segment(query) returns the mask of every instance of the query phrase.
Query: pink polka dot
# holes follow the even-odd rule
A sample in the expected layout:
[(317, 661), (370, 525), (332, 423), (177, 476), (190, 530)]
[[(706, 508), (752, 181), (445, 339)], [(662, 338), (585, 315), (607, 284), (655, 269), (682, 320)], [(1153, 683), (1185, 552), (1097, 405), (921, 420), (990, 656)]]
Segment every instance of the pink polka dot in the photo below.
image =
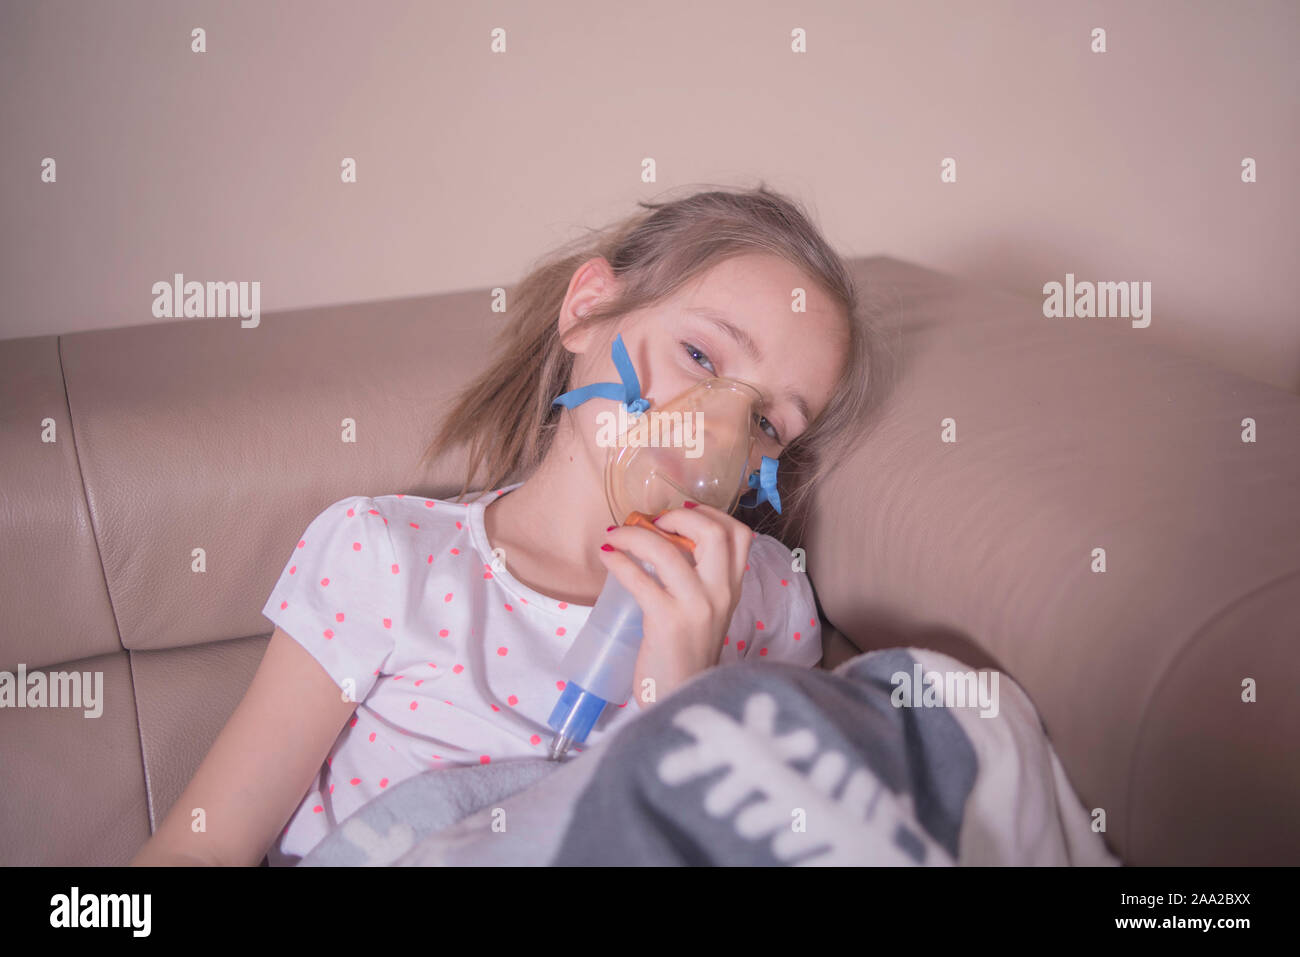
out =
[(399, 565), (395, 563), (392, 565), (391, 570), (393, 574), (399, 574)]
[(729, 636), (724, 636), (724, 640), (723, 644), (724, 646), (729, 644)]
[(352, 547), (354, 551), (360, 551), (362, 546), (361, 546), (360, 542), (354, 542)]
[(297, 544), (297, 548), (301, 549), (305, 547), (305, 541), (301, 541)]
[(417, 702), (413, 700), (410, 704), (410, 710), (416, 710), (417, 708)]
[(381, 788), (385, 788), (387, 786), (389, 779), (386, 777), (381, 779), (379, 783)]
[(424, 679), (419, 679), (414, 682), (414, 683), (416, 687), (417, 687), (422, 684), (422, 683)]
[(500, 656), (505, 656), (508, 654), (508, 650), (506, 647), (502, 646), (497, 649), (497, 654)]
[(768, 652), (768, 650), (765, 646), (765, 648), (760, 649), (760, 657), (762, 656), (766, 656)]
[(763, 630), (765, 626), (761, 620), (756, 620), (756, 630)]
[(450, 549), (450, 551), (452, 555), (459, 555), (460, 553), (459, 549), (454, 547)]
[(368, 739), (372, 744), (376, 739), (377, 735), (375, 732), (371, 732)]
[(420, 527), (417, 523), (411, 522), (409, 524), (411, 528), (419, 529)]
[(462, 665), (458, 664), (453, 667), (453, 673), (459, 674), (464, 670)]
[(788, 581), (784, 579), (781, 580), (781, 585), (784, 586), (788, 586)]
[(480, 764), (488, 764), (490, 761), (490, 757), (486, 755), (482, 755), (480, 758)]
[(399, 680), (403, 678), (403, 675), (399, 674), (393, 676), (393, 680)]
[(334, 637), (334, 633), (331, 628), (324, 631), (324, 637), (327, 639), (331, 639)]
[(446, 629), (442, 629), (438, 632), (440, 637), (446, 637), (449, 635), (449, 631)]
[(313, 813), (322, 813), (324, 808), (320, 805), (316, 805), (313, 809)]
[(358, 785), (361, 779), (353, 777), (349, 783), (354, 786)]
[(494, 704), (490, 704), (490, 706), (494, 712), (500, 712), (500, 708)]
[(329, 789), (329, 793), (332, 794), (334, 791), (335, 784), (331, 784)]
[(458, 530), (462, 528), (462, 524), (458, 519), (455, 523), (456, 527)]
[(383, 618), (382, 621), (383, 625), (386, 629), (391, 628), (392, 624), (392, 620), (389, 618)]
[(747, 561), (745, 568), (746, 571), (750, 570), (750, 565)]
[(561, 609), (567, 609), (569, 603), (561, 601), (563, 602), (559, 602), (558, 607)]
[(328, 586), (329, 582), (329, 578), (323, 578), (320, 583), (323, 587)]
[(562, 625), (561, 627), (557, 627), (556, 632), (557, 636), (563, 636), (566, 634), (566, 630)]
[(287, 601), (282, 601), (280, 608), (283, 610), (287, 608)]
[(521, 602), (526, 604), (527, 603), (527, 599), (525, 598), (520, 598)]
[(290, 567), (289, 573), (292, 575), (296, 572), (296, 565)]
[(354, 508), (349, 508), (346, 513), (347, 517), (354, 517), (355, 513)]
[(518, 697), (512, 694), (507, 698), (507, 703), (512, 706), (516, 706), (518, 703)]
[(434, 502), (427, 499), (424, 504), (428, 508), (434, 508)]
[(429, 664), (428, 662), (429, 667), (433, 668), (437, 667), (435, 663), (430, 662)]
[(405, 497), (405, 493), (398, 493), (397, 492), (396, 497), (400, 499)]
[(432, 564), (434, 559), (434, 556), (430, 553), (427, 560), (427, 564)]
[(746, 644), (745, 640), (739, 640), (737, 645), (738, 650), (742, 650), (745, 648)]
[(541, 742), (541, 738), (538, 734), (533, 734), (529, 739), (531, 744), (535, 745)]
[(351, 719), (349, 727), (355, 727), (358, 721), (358, 716), (354, 715)]
[(368, 514), (379, 515), (381, 514), (378, 511), (374, 509), (370, 509)]
[(801, 640), (801, 633), (797, 631), (793, 633), (793, 639), (797, 641)]
[(556, 682), (556, 686), (558, 690), (564, 690), (566, 683), (562, 680)]
[(810, 618), (810, 626), (815, 626), (816, 622), (815, 618)]
[(505, 610), (509, 611), (513, 611), (513, 610), (512, 606), (508, 603), (507, 602), (504, 606)]
[(336, 614), (336, 622), (344, 622), (344, 613), (340, 612)]
[(451, 602), (453, 597), (453, 593), (447, 593), (444, 598), (444, 602)]
[(488, 580), (494, 577), (490, 571), (483, 571), (483, 579)]

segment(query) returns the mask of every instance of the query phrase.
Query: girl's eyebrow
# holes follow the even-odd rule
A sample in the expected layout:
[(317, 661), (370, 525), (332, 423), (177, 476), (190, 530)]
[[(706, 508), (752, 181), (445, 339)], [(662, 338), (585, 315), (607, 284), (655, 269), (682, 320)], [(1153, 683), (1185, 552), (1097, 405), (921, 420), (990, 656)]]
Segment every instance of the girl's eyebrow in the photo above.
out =
[[(686, 307), (685, 311), (699, 316), (708, 320), (737, 343), (756, 364), (762, 361), (762, 353), (754, 339), (742, 328), (732, 323), (725, 313), (707, 306)], [(805, 429), (811, 420), (808, 404), (802, 395), (790, 389), (784, 396), (793, 404), (802, 417)]]

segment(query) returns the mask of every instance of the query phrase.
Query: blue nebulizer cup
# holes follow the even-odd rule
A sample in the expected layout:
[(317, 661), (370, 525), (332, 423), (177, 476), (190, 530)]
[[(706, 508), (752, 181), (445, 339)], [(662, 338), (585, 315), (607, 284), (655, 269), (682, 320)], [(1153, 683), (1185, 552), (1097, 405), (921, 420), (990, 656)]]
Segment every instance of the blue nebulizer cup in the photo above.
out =
[[(640, 415), (634, 428), (626, 428), (626, 416), (619, 417), (618, 441), (610, 446), (605, 473), (605, 495), (615, 524), (636, 525), (662, 534), (689, 555), (695, 543), (654, 526), (653, 519), (689, 500), (732, 512), (748, 489), (759, 488), (757, 503), (769, 500), (779, 512), (776, 490), (776, 460), (763, 456), (761, 470), (747, 475), (757, 433), (756, 410), (762, 400), (757, 388), (738, 380), (716, 377), (703, 380), (660, 410)], [(610, 703), (616, 707), (631, 699), (636, 667), (642, 636), (642, 611), (634, 597), (613, 574), (609, 574), (591, 613), (559, 665), (565, 686), (547, 722), (555, 733), (547, 757), (559, 761), (572, 746), (582, 744)], [(632, 556), (659, 584), (652, 564)]]

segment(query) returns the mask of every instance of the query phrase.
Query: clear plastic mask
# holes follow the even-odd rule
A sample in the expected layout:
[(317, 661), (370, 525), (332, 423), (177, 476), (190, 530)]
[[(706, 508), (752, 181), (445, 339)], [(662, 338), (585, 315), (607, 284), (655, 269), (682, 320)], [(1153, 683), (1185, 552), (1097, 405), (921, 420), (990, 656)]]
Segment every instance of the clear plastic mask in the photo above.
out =
[(633, 510), (653, 517), (690, 501), (706, 504), (731, 514), (746, 489), (750, 458), (758, 434), (756, 422), (762, 397), (755, 387), (735, 379), (716, 377), (702, 381), (664, 406), (641, 413), (637, 418), (620, 416), (620, 425), (626, 420), (629, 430), (618, 439), (622, 443), (609, 449), (605, 474), (605, 493), (614, 523), (622, 524)]
[[(749, 472), (749, 460), (760, 433), (757, 424), (762, 401), (761, 391), (749, 383), (722, 376), (702, 380), (661, 408), (651, 410), (649, 401), (640, 395), (639, 380), (620, 334), (615, 337), (610, 352), (622, 382), (593, 382), (557, 396), (552, 402), (572, 409), (595, 397), (619, 402), (619, 411), (604, 413), (598, 441), (609, 446), (604, 482), (606, 497), (615, 524), (623, 525), (634, 511), (653, 518), (690, 500), (730, 513), (739, 505), (756, 507), (766, 500), (778, 512), (782, 511), (777, 485), (778, 460), (763, 455), (760, 469)], [(750, 488), (757, 490), (753, 503), (740, 502)]]

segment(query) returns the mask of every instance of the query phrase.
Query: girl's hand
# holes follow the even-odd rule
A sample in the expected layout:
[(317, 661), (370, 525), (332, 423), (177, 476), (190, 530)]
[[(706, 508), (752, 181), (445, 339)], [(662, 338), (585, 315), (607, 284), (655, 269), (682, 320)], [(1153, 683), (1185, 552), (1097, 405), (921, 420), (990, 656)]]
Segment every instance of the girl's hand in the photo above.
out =
[[(645, 678), (654, 679), (654, 700), (667, 695), (692, 676), (718, 663), (723, 639), (741, 595), (743, 577), (753, 537), (751, 529), (723, 511), (703, 504), (667, 511), (656, 522), (656, 526), (694, 541), (694, 560), (666, 538), (641, 527), (621, 526), (607, 533), (607, 542), (617, 550), (600, 552), (602, 564), (635, 597), (643, 614), (643, 635), (635, 672), (633, 694), (644, 707), (652, 702), (642, 700)], [(664, 587), (656, 583), (629, 554), (651, 564)]]

